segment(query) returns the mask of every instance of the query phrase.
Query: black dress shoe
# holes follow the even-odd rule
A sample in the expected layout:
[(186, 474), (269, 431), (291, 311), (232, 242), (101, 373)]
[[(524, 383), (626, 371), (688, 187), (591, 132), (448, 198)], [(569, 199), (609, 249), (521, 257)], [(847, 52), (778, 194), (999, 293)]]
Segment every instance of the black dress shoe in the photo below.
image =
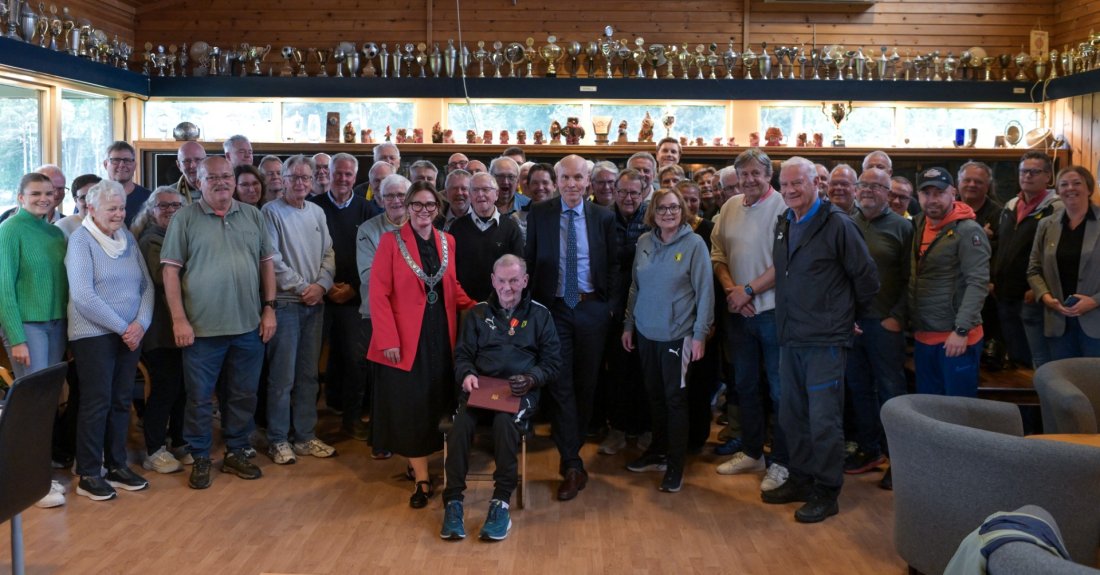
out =
[(795, 512), (795, 520), (801, 523), (815, 523), (820, 522), (833, 515), (837, 514), (839, 510), (838, 504), (836, 498), (814, 495), (808, 502)]
[(426, 507), (429, 499), (434, 495), (434, 488), (431, 481), (417, 481), (414, 493), (410, 498), (410, 507), (417, 509)]
[(888, 490), (892, 490), (892, 468), (888, 468), (884, 475), (879, 482), (878, 485), (881, 489)]
[(800, 480), (794, 477), (790, 477), (784, 484), (774, 489), (761, 492), (762, 502), (770, 504), (782, 504), (794, 502), (806, 502), (810, 500), (812, 490), (812, 486), (810, 482), (806, 480)]
[(576, 497), (580, 490), (584, 490), (588, 478), (587, 474), (584, 470), (572, 468), (567, 470), (564, 475), (564, 480), (558, 489), (557, 496), (559, 500), (564, 501), (570, 500)]

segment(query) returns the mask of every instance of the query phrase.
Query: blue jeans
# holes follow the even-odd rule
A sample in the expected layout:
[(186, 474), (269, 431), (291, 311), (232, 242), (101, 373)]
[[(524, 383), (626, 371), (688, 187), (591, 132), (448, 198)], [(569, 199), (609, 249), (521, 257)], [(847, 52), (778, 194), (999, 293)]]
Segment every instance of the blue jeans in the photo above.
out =
[(223, 432), (228, 452), (249, 448), (248, 437), (256, 404), (256, 395), (264, 354), (264, 347), (257, 329), (243, 334), (195, 338), (194, 344), (183, 349), (184, 378), (187, 395), (184, 429), (184, 439), (189, 445), (192, 454), (197, 457), (209, 457), (212, 441), (212, 398), (218, 377), (224, 365), (228, 374), (223, 416)]
[(962, 355), (950, 358), (946, 357), (944, 344), (932, 345), (915, 342), (914, 357), (916, 376), (916, 389), (918, 393), (970, 397), (976, 397), (979, 377), (979, 365), (982, 349), (982, 341), (978, 340), (975, 344), (968, 346)]
[(1051, 359), (1047, 342), (1043, 334), (1044, 306), (1040, 303), (1027, 304), (1020, 300), (1010, 300), (998, 299), (998, 313), (1001, 324), (1001, 329), (1011, 360), (1031, 366), (1036, 369)]
[(272, 444), (288, 441), (292, 423), (295, 441), (302, 442), (313, 439), (317, 418), (318, 370), (324, 314), (324, 305), (307, 306), (303, 304), (279, 301), (275, 310), (278, 329), (265, 348), (269, 366), (267, 397), (267, 437)]
[[(742, 440), (745, 454), (756, 459), (762, 455), (766, 434), (767, 417), (760, 391), (761, 361), (766, 375), (774, 414), (778, 414), (781, 397), (780, 374), (780, 354), (774, 310), (768, 310), (749, 318), (736, 314), (729, 314), (729, 330), (727, 340), (734, 367), (734, 380), (741, 412)], [(787, 442), (777, 415), (773, 419), (774, 426), (772, 460), (783, 465), (788, 464)]]
[(1066, 317), (1065, 322), (1065, 330), (1062, 336), (1046, 338), (1049, 345), (1051, 360), (1079, 357), (1100, 357), (1100, 339), (1093, 338), (1085, 334), (1080, 325), (1079, 319), (1075, 317)]
[[(58, 363), (63, 360), (67, 342), (66, 321), (62, 319), (42, 322), (26, 322), (22, 324), (31, 361), (29, 367), (11, 360), (14, 378), (16, 379), (41, 370)], [(2, 333), (4, 346), (10, 360), (12, 346), (6, 335)]]
[(102, 463), (110, 470), (127, 466), (126, 440), (130, 419), (130, 407), (133, 385), (141, 350), (131, 351), (116, 333), (74, 340), (71, 344), (81, 386), (81, 395), (77, 424), (76, 447), (76, 473), (82, 476), (99, 477)]
[(845, 379), (852, 403), (857, 442), (863, 452), (874, 455), (884, 451), (885, 437), (879, 415), (882, 404), (894, 397), (905, 394), (906, 388), (906, 377), (904, 372), (905, 352), (905, 338), (903, 333), (890, 331), (882, 327), (880, 319), (868, 319), (857, 321), (863, 333), (855, 338), (854, 344), (848, 353)]

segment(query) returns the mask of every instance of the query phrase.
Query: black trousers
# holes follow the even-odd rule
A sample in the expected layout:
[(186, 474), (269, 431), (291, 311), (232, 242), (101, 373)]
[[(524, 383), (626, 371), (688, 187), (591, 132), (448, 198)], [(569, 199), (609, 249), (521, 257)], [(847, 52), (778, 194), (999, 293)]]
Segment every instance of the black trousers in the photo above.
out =
[(591, 415), (607, 331), (611, 321), (609, 304), (594, 300), (582, 301), (574, 308), (569, 308), (561, 298), (556, 298), (550, 309), (561, 345), (562, 366), (557, 380), (549, 383), (544, 391), (548, 406), (551, 410), (552, 437), (558, 449), (561, 460), (560, 471), (584, 468), (579, 452), (584, 440)]
[(362, 417), (364, 410), (363, 402), (368, 384), (369, 370), (366, 354), (372, 332), (370, 320), (362, 318), (357, 305), (339, 305), (327, 304), (325, 312), (326, 316), (326, 332), (328, 336), (329, 352), (325, 380), (326, 405), (339, 405), (343, 412), (343, 424), (349, 426)]
[(186, 396), (183, 379), (182, 352), (179, 348), (159, 348), (143, 352), (143, 358), (149, 371), (151, 392), (147, 400), (144, 421), (144, 436), (147, 452), (150, 456), (166, 444), (166, 437), (171, 437), (173, 448), (183, 444), (182, 434), (184, 410), (186, 402)]
[(627, 352), (621, 344), (623, 322), (613, 321), (608, 330), (603, 363), (606, 367), (599, 385), (605, 388), (607, 417), (610, 427), (624, 432), (628, 435), (639, 435), (651, 430), (649, 404), (646, 399), (646, 387), (643, 383), (642, 366), (638, 350)]
[(81, 400), (78, 417), (76, 446), (77, 474), (84, 476), (100, 476), (100, 465), (106, 463), (108, 470), (127, 466), (126, 442), (135, 373), (140, 356), (140, 350), (131, 351), (116, 333), (74, 340), (70, 344), (81, 380)]
[(481, 422), (491, 422), (492, 427), (495, 461), (493, 498), (508, 503), (518, 483), (518, 456), (522, 437), (528, 420), (534, 412), (534, 394), (529, 394), (520, 401), (529, 408), (521, 409), (520, 416), (507, 413), (468, 407), (464, 399), (455, 412), (452, 431), (447, 437), (447, 458), (445, 464), (447, 486), (443, 494), (444, 501), (463, 500), (468, 470), (469, 454), (477, 425)]
[(682, 470), (688, 441), (688, 403), (685, 382), (686, 368), (682, 358), (685, 351), (691, 351), (683, 349), (684, 340), (670, 341), (651, 341), (639, 332), (634, 332), (643, 370), (643, 378), (648, 395), (653, 436), (649, 452), (659, 454), (667, 454), (668, 465)]

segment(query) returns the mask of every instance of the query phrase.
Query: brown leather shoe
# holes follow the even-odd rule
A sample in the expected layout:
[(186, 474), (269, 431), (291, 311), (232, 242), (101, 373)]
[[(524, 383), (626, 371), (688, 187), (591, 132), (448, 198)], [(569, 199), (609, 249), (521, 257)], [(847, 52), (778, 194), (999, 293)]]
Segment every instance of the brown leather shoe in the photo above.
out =
[(557, 496), (559, 500), (564, 501), (570, 500), (576, 497), (579, 491), (583, 490), (586, 485), (588, 477), (586, 471), (579, 469), (568, 469), (565, 473), (565, 477), (558, 489)]

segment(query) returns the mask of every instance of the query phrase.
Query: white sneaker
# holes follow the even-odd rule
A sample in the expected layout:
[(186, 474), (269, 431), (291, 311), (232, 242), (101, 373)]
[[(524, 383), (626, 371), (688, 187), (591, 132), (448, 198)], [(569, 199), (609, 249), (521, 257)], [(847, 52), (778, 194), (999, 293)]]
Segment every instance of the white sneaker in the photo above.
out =
[(624, 432), (613, 428), (609, 428), (608, 434), (603, 442), (599, 446), (598, 451), (600, 454), (613, 455), (617, 453), (626, 446), (626, 437)]
[(643, 452), (647, 452), (652, 442), (652, 432), (645, 432), (638, 437), (636, 444), (639, 449)]
[(194, 458), (190, 452), (190, 449), (188, 445), (180, 445), (182, 446), (173, 447), (171, 451), (172, 455), (183, 465), (193, 465), (194, 461)]
[(38, 501), (35, 505), (40, 508), (51, 508), (61, 506), (65, 504), (65, 489), (59, 481), (51, 481), (50, 490), (48, 494)]
[(328, 458), (336, 455), (337, 453), (335, 448), (316, 438), (303, 442), (295, 442), (292, 446), (293, 451), (296, 455), (303, 456), (311, 456), (319, 458)]
[(275, 464), (286, 465), (296, 463), (296, 456), (289, 443), (285, 442), (271, 443), (268, 449), (268, 454)]
[(729, 475), (761, 471), (765, 471), (765, 461), (763, 456), (754, 459), (748, 456), (743, 452), (738, 452), (732, 456), (729, 460), (721, 464), (717, 468), (717, 473), (724, 475)]
[(768, 466), (764, 478), (761, 483), (761, 491), (771, 491), (785, 484), (789, 476), (789, 470), (784, 466), (777, 463), (773, 463)]
[(163, 446), (152, 454), (147, 456), (143, 459), (142, 466), (144, 469), (163, 474), (175, 473), (182, 470), (182, 464)]

